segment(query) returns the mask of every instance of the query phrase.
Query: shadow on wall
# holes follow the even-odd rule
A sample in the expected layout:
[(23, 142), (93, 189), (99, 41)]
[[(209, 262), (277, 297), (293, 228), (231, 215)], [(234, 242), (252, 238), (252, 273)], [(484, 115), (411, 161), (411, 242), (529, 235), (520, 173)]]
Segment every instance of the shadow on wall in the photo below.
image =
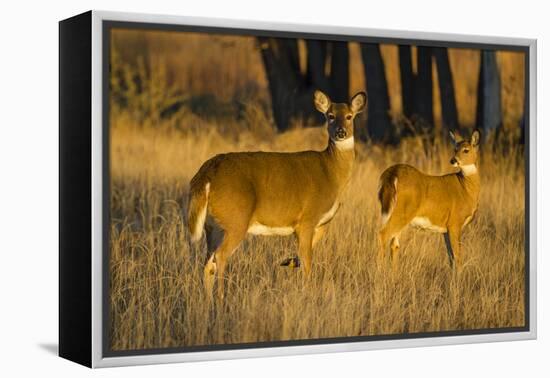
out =
[(57, 343), (41, 343), (37, 346), (41, 349), (50, 354), (56, 355), (56, 357), (59, 353), (59, 347)]

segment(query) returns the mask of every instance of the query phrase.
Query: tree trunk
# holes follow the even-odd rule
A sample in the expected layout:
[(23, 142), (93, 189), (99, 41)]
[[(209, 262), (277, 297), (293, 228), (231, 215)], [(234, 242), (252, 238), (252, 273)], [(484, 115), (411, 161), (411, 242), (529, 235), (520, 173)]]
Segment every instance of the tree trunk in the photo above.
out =
[(325, 74), (327, 51), (327, 42), (318, 40), (306, 40), (307, 54), (307, 66), (306, 79), (308, 87), (322, 90), (323, 92), (328, 93), (329, 89), (329, 82)]
[[(306, 40), (307, 62), (305, 75), (300, 70), (300, 60), (297, 40), (285, 38), (275, 38), (259, 37), (258, 39), (271, 97), (273, 117), (278, 130), (283, 131), (289, 129), (292, 118), (315, 119), (316, 124), (324, 122), (324, 117), (313, 108), (312, 99), (314, 90), (319, 89), (328, 94), (334, 102), (347, 102), (349, 93), (349, 51), (347, 42), (331, 42), (329, 51), (329, 42), (319, 40)], [(330, 72), (327, 76), (326, 71), (328, 54), (330, 53)]]
[(410, 45), (398, 45), (401, 89), (403, 115), (410, 120), (415, 112), (415, 92), (414, 81), (415, 79), (412, 66), (412, 58)]
[(498, 131), (502, 124), (501, 93), (501, 86), (495, 51), (481, 50), (481, 57), (477, 96), (476, 124), (487, 134), (493, 130)]
[(371, 138), (374, 142), (389, 142), (392, 134), (391, 124), (389, 116), (390, 105), (384, 64), (382, 58), (379, 45), (366, 43), (361, 45), (361, 49), (366, 81), (366, 87), (368, 95), (368, 131)]
[[(330, 85), (329, 80), (325, 72), (327, 57), (327, 42), (319, 40), (306, 40), (307, 56), (307, 68), (305, 81), (307, 90), (308, 105), (310, 105), (313, 92), (318, 89), (330, 95)], [(301, 112), (301, 116), (305, 119), (313, 118), (316, 124), (324, 122), (324, 116), (314, 109), (312, 106), (304, 106)]]
[(349, 51), (347, 42), (332, 42), (331, 61), (330, 83), (331, 91), (331, 99), (335, 102), (349, 102)]
[(526, 134), (526, 127), (528, 127), (527, 119), (529, 110), (528, 108), (527, 99), (527, 92), (526, 88), (524, 92), (523, 103), (523, 114), (520, 121), (520, 144), (524, 145), (525, 144)]
[(417, 78), (415, 82), (416, 92), (416, 108), (417, 124), (426, 131), (432, 131), (434, 123), (433, 118), (433, 96), (432, 65), (431, 48), (427, 47), (417, 46)]
[(303, 84), (300, 75), (297, 41), (293, 39), (286, 39), (259, 37), (260, 48), (268, 82), (272, 103), (272, 111), (276, 126), (280, 132), (286, 130), (290, 127), (290, 121), (296, 110), (297, 98), (302, 90)]
[(448, 52), (447, 48), (437, 47), (438, 48), (431, 48), (436, 62), (439, 87), (441, 107), (442, 111), (442, 120), (443, 128), (449, 130), (455, 130), (458, 126), (458, 119), (454, 88), (453, 79), (449, 61)]

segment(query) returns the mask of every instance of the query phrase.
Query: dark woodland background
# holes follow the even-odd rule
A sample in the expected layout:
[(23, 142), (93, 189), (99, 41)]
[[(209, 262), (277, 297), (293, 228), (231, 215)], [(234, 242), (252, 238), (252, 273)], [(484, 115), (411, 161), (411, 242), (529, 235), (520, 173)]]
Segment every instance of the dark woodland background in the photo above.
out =
[(344, 102), (359, 89), (368, 92), (368, 112), (357, 121), (357, 132), (361, 140), (395, 145), (404, 137), (420, 133), (433, 134), (438, 130), (478, 127), (487, 135), (504, 129), (514, 132), (523, 143), (525, 82), (524, 73), (524, 53), (490, 50), (450, 49), (443, 47), (336, 42), (279, 38), (262, 38), (131, 30), (118, 30), (113, 33), (112, 44), (113, 50), (111, 86), (115, 107), (141, 112), (137, 120), (141, 121), (152, 114), (164, 119), (175, 117), (183, 109), (200, 116), (241, 119), (252, 102), (268, 113), (268, 120), (277, 131), (285, 131), (292, 127), (322, 124), (323, 119), (312, 106), (312, 94), (315, 89), (322, 89), (336, 102)]

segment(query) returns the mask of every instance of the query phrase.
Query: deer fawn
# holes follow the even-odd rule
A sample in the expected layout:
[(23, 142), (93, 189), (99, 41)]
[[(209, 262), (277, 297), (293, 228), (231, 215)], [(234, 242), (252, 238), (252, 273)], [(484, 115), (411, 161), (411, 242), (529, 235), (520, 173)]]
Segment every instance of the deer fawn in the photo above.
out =
[(408, 165), (402, 164), (392, 166), (384, 171), (381, 176), (378, 196), (381, 204), (382, 220), (382, 226), (379, 235), (380, 246), (379, 255), (379, 262), (384, 258), (386, 248), (389, 239), (394, 269), (397, 261), (399, 246), (399, 236), (402, 229), (409, 224), (424, 229), (444, 234), (447, 251), (451, 268), (456, 259), (456, 263), (460, 268), (461, 262), (460, 241), (462, 229), (471, 221), (477, 209), (480, 189), (480, 178), (478, 170), (478, 163), (480, 132), (475, 130), (470, 139), (463, 140), (457, 133), (449, 132), (455, 146), (454, 155), (449, 162), (454, 166), (460, 168), (459, 172), (440, 176), (427, 175)]
[(312, 249), (339, 208), (342, 192), (350, 178), (355, 155), (354, 149), (353, 118), (366, 107), (366, 93), (358, 92), (349, 103), (332, 103), (328, 96), (320, 91), (314, 91), (315, 108), (326, 116), (329, 134), (328, 146), (322, 151), (305, 151), (293, 153), (259, 152), (247, 152), (220, 154), (206, 161), (191, 180), (188, 205), (188, 226), (194, 242), (200, 240), (204, 228), (206, 232), (207, 250), (206, 264), (204, 270), (204, 283), (207, 296), (211, 298), (216, 273), (219, 300), (223, 298), (224, 292), (223, 276), (227, 261), (248, 233), (256, 235), (298, 235), (298, 252), (306, 278), (310, 274)]

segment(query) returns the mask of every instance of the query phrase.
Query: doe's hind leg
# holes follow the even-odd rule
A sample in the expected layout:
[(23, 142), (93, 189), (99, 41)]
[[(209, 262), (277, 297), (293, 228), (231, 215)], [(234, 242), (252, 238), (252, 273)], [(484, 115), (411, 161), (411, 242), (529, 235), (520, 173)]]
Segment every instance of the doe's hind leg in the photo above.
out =
[[(232, 194), (232, 201), (228, 202), (220, 202), (219, 198), (223, 197), (223, 189), (218, 189), (218, 196), (211, 196), (209, 204), (209, 210), (216, 222), (223, 230), (223, 239), (220, 244), (215, 250), (213, 254), (213, 260), (216, 269), (211, 275), (215, 274), (217, 281), (217, 294), (220, 303), (224, 296), (224, 274), (227, 262), (246, 235), (254, 205), (253, 196), (250, 195), (250, 188), (245, 186), (234, 188), (237, 192)], [(209, 277), (206, 282), (214, 280), (214, 277)]]
[(218, 299), (221, 303), (224, 297), (224, 274), (227, 261), (238, 247), (240, 243), (244, 238), (246, 234), (246, 227), (239, 227), (225, 230), (223, 241), (214, 253), (215, 265), (216, 263), (217, 293)]

